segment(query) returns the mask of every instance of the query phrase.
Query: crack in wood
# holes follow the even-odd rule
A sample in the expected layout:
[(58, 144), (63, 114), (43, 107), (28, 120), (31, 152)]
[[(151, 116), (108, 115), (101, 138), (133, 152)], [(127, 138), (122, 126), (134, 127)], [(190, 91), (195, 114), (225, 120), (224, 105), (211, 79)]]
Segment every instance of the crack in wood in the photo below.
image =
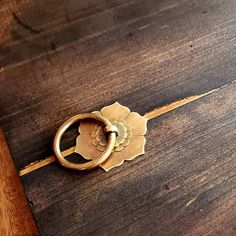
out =
[(12, 14), (12, 15), (14, 19), (20, 26), (29, 31), (32, 33), (37, 34), (43, 31), (41, 30), (43, 29), (35, 29), (31, 26), (24, 22), (19, 18), (19, 15), (18, 17), (14, 11)]

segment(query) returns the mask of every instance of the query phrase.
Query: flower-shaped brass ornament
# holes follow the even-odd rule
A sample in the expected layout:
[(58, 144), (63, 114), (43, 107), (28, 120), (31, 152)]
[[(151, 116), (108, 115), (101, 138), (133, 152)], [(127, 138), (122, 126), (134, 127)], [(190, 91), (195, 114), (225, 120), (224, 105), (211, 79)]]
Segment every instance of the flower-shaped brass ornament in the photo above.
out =
[[(144, 136), (147, 130), (147, 119), (135, 112), (131, 112), (128, 107), (122, 106), (117, 102), (113, 104), (105, 107), (99, 112), (99, 111), (92, 112), (101, 117), (108, 119), (112, 125), (116, 127), (118, 131), (117, 134), (113, 151), (107, 159), (99, 165), (106, 171), (107, 171), (117, 166), (119, 166), (126, 160), (132, 160), (139, 155), (144, 154), (144, 149), (146, 140)], [(88, 160), (93, 160), (102, 153), (106, 149), (108, 144), (107, 137), (104, 132), (104, 124), (99, 123), (94, 120), (89, 121), (84, 120), (80, 123), (79, 130), (80, 135), (77, 138), (76, 143), (75, 152), (79, 154)]]

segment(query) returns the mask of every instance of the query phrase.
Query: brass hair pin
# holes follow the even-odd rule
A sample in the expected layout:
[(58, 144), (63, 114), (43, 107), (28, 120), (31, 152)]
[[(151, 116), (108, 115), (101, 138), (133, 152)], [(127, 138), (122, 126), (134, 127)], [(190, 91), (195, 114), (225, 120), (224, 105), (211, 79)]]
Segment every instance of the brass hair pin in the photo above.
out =
[[(144, 136), (147, 130), (147, 119), (136, 112), (131, 112), (128, 107), (122, 106), (117, 102), (109, 106), (102, 108), (101, 111), (96, 111), (91, 113), (75, 115), (63, 123), (56, 133), (53, 144), (54, 153), (60, 163), (65, 167), (78, 170), (86, 170), (94, 168), (98, 166), (102, 167), (106, 171), (107, 171), (114, 167), (119, 166), (126, 160), (131, 160), (144, 153), (144, 148), (146, 141)], [(80, 120), (80, 125), (78, 130), (80, 135), (76, 138), (76, 146), (74, 149), (74, 153), (80, 154), (84, 159), (88, 160), (88, 162), (80, 164), (69, 161), (69, 158), (65, 159), (66, 155), (62, 154), (60, 146), (63, 134), (67, 131), (70, 126)]]

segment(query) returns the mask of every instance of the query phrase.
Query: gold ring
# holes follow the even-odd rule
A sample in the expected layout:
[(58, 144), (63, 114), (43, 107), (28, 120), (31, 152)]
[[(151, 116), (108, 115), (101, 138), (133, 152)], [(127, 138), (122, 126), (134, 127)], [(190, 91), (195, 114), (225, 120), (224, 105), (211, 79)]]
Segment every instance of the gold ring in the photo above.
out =
[[(59, 129), (58, 130), (54, 138), (53, 145), (53, 149), (56, 156), (59, 162), (65, 167), (78, 170), (86, 170), (94, 168), (98, 166), (104, 162), (110, 155), (113, 151), (116, 139), (116, 136), (118, 131), (116, 126), (112, 125), (112, 124), (107, 118), (90, 113), (86, 114), (80, 114), (72, 117), (63, 123)], [(103, 153), (96, 158), (88, 162), (80, 164), (74, 163), (71, 162), (65, 159), (62, 154), (60, 148), (61, 139), (63, 135), (70, 126), (75, 123), (79, 121), (86, 119), (94, 119), (103, 123), (105, 126), (104, 132), (109, 134), (108, 139), (108, 144), (106, 148)]]

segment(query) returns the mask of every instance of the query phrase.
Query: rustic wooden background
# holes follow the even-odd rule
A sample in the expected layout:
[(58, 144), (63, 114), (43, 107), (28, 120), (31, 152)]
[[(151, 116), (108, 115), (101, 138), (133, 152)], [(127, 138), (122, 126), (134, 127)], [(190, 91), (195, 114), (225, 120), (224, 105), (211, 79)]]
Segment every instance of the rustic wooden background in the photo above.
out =
[(107, 173), (99, 169), (88, 172), (78, 172), (66, 170), (54, 163), (21, 177), (31, 209), (33, 213), (41, 235), (213, 235), (236, 235), (236, 31), (236, 0), (230, 0), (66, 0), (33, 0), (1, 0), (0, 5), (0, 125), (4, 130), (17, 170), (21, 169), (32, 162), (51, 155), (51, 141), (58, 125), (71, 115), (100, 109), (104, 105), (117, 101), (142, 114), (162, 106), (195, 94), (200, 94), (216, 89), (213, 93), (189, 104), (150, 121), (148, 126), (146, 154)]

